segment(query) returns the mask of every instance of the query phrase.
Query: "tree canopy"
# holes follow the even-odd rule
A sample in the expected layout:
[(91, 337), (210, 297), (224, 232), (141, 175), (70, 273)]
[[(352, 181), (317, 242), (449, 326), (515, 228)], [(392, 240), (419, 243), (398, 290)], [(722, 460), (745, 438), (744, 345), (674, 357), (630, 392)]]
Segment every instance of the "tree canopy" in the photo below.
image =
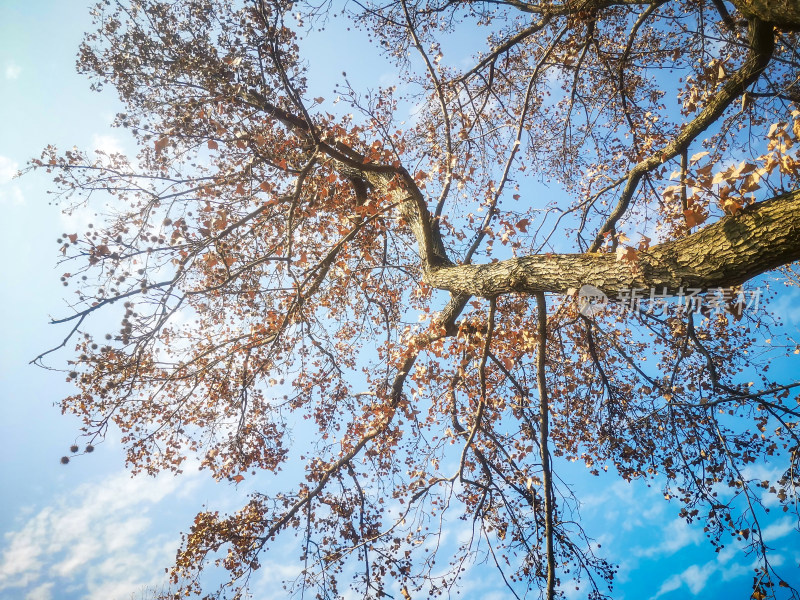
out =
[[(567, 460), (661, 486), (685, 519), (703, 523), (711, 543), (721, 547), (734, 536), (757, 558), (753, 598), (798, 594), (788, 574), (776, 568), (763, 535), (764, 507), (788, 513), (798, 524), (798, 382), (784, 368), (800, 348), (769, 310), (766, 276), (778, 292), (799, 282), (792, 263), (800, 259), (800, 54), (800, 9), (795, 1), (726, 0), (367, 0), (342, 3), (272, 0), (103, 0), (94, 9), (96, 30), (87, 34), (77, 64), (97, 88), (113, 87), (125, 106), (114, 123), (132, 133), (139, 147), (136, 157), (49, 148), (29, 168), (52, 172), (67, 211), (88, 200), (104, 214), (97, 223), (59, 239), (73, 310), (55, 321), (68, 329), (59, 348), (70, 351), (68, 377), (77, 387), (62, 408), (81, 417), (89, 448), (117, 427), (133, 472), (181, 471), (194, 457), (215, 479), (259, 484), (234, 513), (200, 512), (186, 534), (171, 572), (171, 596), (241, 597), (264, 555), (295, 536), (301, 541), (291, 590), (338, 598), (351, 587), (366, 598), (448, 595), (475, 560), (491, 563), (511, 594), (558, 598), (569, 579), (584, 582), (593, 597), (613, 596), (614, 560), (590, 541), (577, 516), (580, 501), (557, 475)], [(380, 73), (347, 75), (363, 65), (342, 63), (333, 96), (315, 98), (307, 58), (327, 27), (333, 34), (330, 57), (357, 35), (397, 70), (397, 85), (377, 86)], [(471, 525), (455, 544), (437, 544), (441, 531), (461, 519)], [(226, 573), (222, 588), (206, 589), (202, 573), (211, 568)], [(748, 467), (777, 464), (777, 476), (764, 480)]]

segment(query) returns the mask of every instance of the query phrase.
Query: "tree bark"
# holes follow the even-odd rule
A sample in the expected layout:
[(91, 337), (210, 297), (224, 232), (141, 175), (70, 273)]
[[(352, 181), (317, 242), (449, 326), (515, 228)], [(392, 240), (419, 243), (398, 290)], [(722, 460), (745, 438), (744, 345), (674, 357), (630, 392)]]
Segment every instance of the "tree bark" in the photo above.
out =
[(784, 30), (795, 31), (800, 30), (800, 2), (797, 0), (733, 0), (734, 5), (746, 18), (755, 18), (770, 23)]
[(654, 288), (659, 293), (675, 295), (683, 288), (707, 289), (737, 286), (760, 274), (800, 259), (800, 189), (750, 206), (735, 216), (728, 216), (683, 239), (667, 242), (638, 253), (637, 261), (619, 260), (613, 254), (552, 254), (528, 256), (479, 265), (427, 265), (424, 269), (424, 279), (429, 286), (455, 293), (483, 297), (512, 293), (535, 294), (539, 292), (566, 293), (587, 284), (597, 287), (609, 296), (618, 296), (622, 290)]

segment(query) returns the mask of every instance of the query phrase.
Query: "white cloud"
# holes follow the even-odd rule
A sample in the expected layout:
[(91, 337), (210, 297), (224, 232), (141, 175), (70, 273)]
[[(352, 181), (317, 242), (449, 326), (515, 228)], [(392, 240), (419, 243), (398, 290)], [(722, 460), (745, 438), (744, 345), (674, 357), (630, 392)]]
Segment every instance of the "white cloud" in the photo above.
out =
[(90, 224), (98, 222), (98, 214), (93, 208), (84, 203), (63, 211), (59, 215), (59, 221), (65, 232), (73, 232), (81, 234), (87, 230)]
[(725, 565), (729, 562), (739, 554), (740, 550), (734, 546), (728, 545), (718, 552), (716, 558), (717, 563), (721, 565)]
[(6, 190), (0, 188), (0, 205), (7, 204), (18, 206), (25, 204), (25, 197), (20, 187), (15, 185), (16, 186), (11, 186)]
[[(758, 561), (754, 560), (747, 564), (736, 562), (727, 564), (737, 551), (726, 548), (717, 558), (702, 565), (692, 564), (682, 572), (671, 576), (663, 582), (658, 591), (650, 600), (654, 600), (685, 585), (693, 595), (697, 596), (703, 592), (709, 580), (720, 581), (730, 581), (752, 573), (758, 566)], [(779, 567), (785, 562), (784, 557), (779, 554), (772, 554), (769, 561), (773, 567)]]
[(724, 581), (729, 581), (745, 575), (752, 574), (753, 572), (754, 565), (748, 565), (737, 562), (721, 570), (721, 579)]
[(660, 587), (655, 596), (653, 596), (651, 600), (655, 600), (663, 595), (676, 590), (680, 588), (682, 584), (682, 579), (680, 573), (672, 576), (662, 583), (661, 587)]
[(800, 300), (800, 294), (795, 287), (787, 289), (782, 289), (780, 295), (772, 302), (768, 306), (768, 311), (777, 316), (787, 325), (796, 325), (800, 324), (800, 303), (797, 301)]
[(157, 584), (178, 545), (178, 530), (169, 532), (169, 526), (158, 522), (160, 512), (153, 509), (169, 497), (175, 501), (196, 488), (200, 480), (197, 472), (179, 477), (162, 476), (157, 478), (131, 477), (124, 472), (99, 484), (83, 484), (65, 498), (28, 515), (18, 529), (5, 534), (4, 548), (0, 557), (0, 591), (12, 588), (21, 588), (18, 596), (30, 600), (51, 600), (53, 588), (60, 589), (67, 585), (77, 586), (88, 600), (130, 596), (148, 585)]
[(22, 70), (17, 64), (12, 62), (6, 64), (5, 71), (5, 78), (9, 80), (13, 80), (18, 78)]
[(718, 570), (718, 566), (712, 561), (701, 566), (697, 565), (691, 565), (681, 573), (673, 575), (663, 582), (656, 594), (650, 600), (654, 600), (685, 585), (687, 586), (693, 595), (698, 595), (703, 591), (710, 577)]
[(124, 150), (119, 139), (112, 135), (93, 134), (92, 145), (94, 149), (110, 154), (118, 153), (123, 154)]
[(638, 556), (649, 557), (664, 555), (671, 555), (684, 548), (690, 545), (697, 545), (702, 541), (703, 535), (701, 531), (693, 527), (681, 518), (676, 518), (666, 525), (663, 530), (663, 541), (659, 544), (644, 548), (636, 548), (633, 553)]
[(52, 590), (55, 584), (53, 582), (49, 582), (41, 585), (37, 587), (32, 590), (26, 595), (25, 600), (49, 600), (53, 597)]
[(564, 595), (567, 600), (581, 600), (588, 596), (589, 584), (585, 581), (578, 582), (574, 579), (570, 579), (562, 584)]
[(10, 182), (16, 174), (18, 170), (18, 163), (4, 156), (0, 155), (0, 184), (4, 184)]
[(25, 202), (24, 196), (19, 186), (15, 185), (8, 185), (12, 180), (18, 171), (18, 163), (4, 156), (0, 156), (0, 205), (4, 204), (21, 205)]
[(793, 520), (787, 517), (780, 521), (774, 523), (765, 528), (762, 532), (762, 537), (763, 541), (769, 543), (787, 535), (788, 534), (795, 530)]
[(692, 593), (695, 595), (699, 594), (704, 588), (711, 574), (716, 570), (716, 566), (712, 563), (708, 563), (702, 566), (692, 565), (685, 570), (681, 575), (682, 579), (687, 585)]

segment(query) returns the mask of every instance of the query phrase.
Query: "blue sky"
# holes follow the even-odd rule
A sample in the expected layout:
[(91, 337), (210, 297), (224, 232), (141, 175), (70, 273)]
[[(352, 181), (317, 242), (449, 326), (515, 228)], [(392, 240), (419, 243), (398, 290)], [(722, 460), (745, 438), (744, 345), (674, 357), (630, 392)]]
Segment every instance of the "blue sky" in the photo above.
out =
[[(228, 484), (215, 484), (202, 472), (189, 468), (182, 477), (131, 478), (124, 469), (122, 453), (114, 433), (91, 455), (61, 466), (59, 459), (77, 439), (78, 422), (61, 414), (55, 403), (71, 391), (62, 373), (35, 368), (27, 363), (41, 351), (60, 342), (64, 332), (46, 324), (48, 317), (65, 313), (64, 289), (60, 284), (56, 238), (75, 226), (48, 202), (48, 181), (43, 174), (12, 180), (12, 174), (49, 143), (67, 147), (133, 150), (122, 132), (108, 128), (117, 107), (113, 93), (95, 94), (73, 69), (78, 44), (90, 21), (83, 3), (46, 0), (27, 2), (0, 0), (0, 203), (4, 226), (0, 241), (0, 315), (0, 429), (5, 448), (0, 458), (3, 484), (0, 523), (0, 600), (105, 599), (140, 597), (148, 587), (158, 588), (180, 538), (196, 512), (206, 505), (222, 511), (234, 509), (243, 501), (241, 491)], [(687, 525), (677, 517), (678, 505), (665, 502), (657, 486), (629, 485), (608, 474), (594, 479), (575, 466), (567, 472), (573, 476), (587, 530), (620, 565), (616, 597), (629, 599), (748, 597), (752, 578), (751, 559), (728, 547), (718, 554), (705, 542), (701, 526)], [(778, 515), (770, 521), (766, 535), (797, 586), (800, 551), (792, 543), (792, 522)], [(296, 565), (269, 557), (256, 583), (264, 599), (285, 597), (277, 582)], [(478, 567), (466, 577), (461, 597), (504, 598), (503, 588), (488, 586)], [(779, 300), (780, 312), (795, 331), (800, 323), (800, 303), (796, 295)], [(311, 67), (321, 73), (328, 68), (322, 51)], [(568, 598), (585, 597), (583, 590), (570, 590)], [(392, 81), (388, 69), (376, 84)]]

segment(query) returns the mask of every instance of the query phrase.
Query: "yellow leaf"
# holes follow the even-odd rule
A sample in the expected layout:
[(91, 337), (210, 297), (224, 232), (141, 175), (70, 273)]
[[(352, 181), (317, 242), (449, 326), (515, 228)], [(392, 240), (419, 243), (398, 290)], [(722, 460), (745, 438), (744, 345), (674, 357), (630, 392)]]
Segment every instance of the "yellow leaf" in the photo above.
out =
[(728, 170), (718, 172), (714, 174), (714, 176), (712, 180), (712, 184), (718, 184), (724, 182), (722, 181), (727, 181), (730, 176), (730, 169), (726, 169)]

